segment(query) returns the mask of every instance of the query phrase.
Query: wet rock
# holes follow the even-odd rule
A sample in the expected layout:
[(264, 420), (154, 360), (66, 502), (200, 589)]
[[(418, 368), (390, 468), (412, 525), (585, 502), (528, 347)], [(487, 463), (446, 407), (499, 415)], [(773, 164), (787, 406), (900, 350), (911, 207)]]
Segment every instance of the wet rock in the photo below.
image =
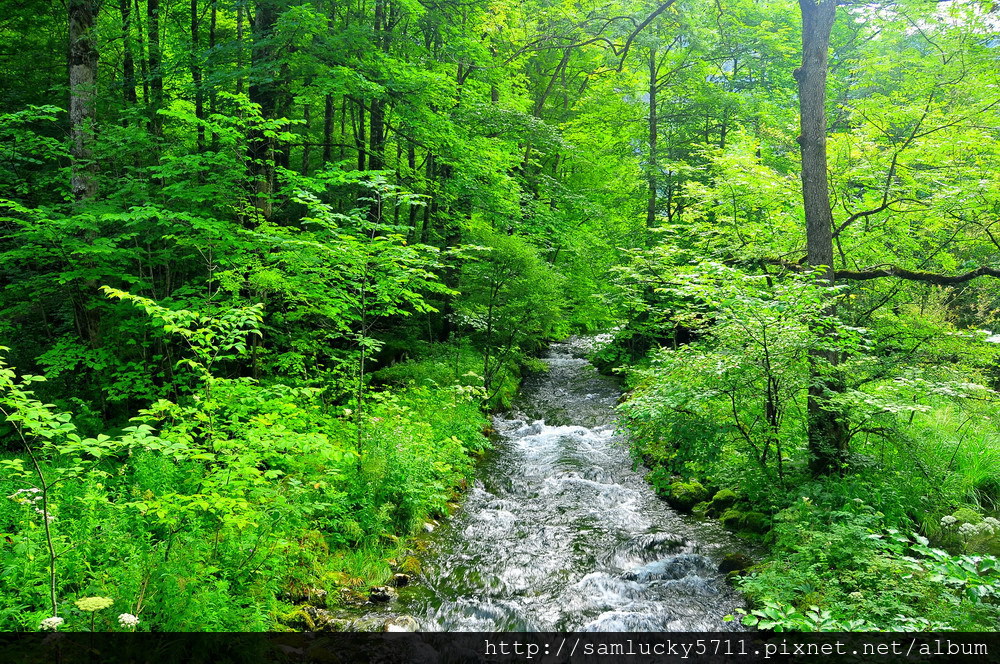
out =
[(402, 573), (398, 573), (393, 576), (393, 585), (398, 588), (407, 586), (410, 582), (411, 578), (409, 575)]
[(351, 631), (360, 632), (380, 632), (384, 631), (385, 619), (380, 617), (365, 617), (352, 621), (350, 624)]
[(723, 557), (718, 567), (718, 571), (723, 574), (740, 573), (746, 570), (754, 565), (754, 561), (747, 555), (740, 553), (730, 553)]
[(280, 623), (302, 631), (317, 632), (331, 632), (350, 631), (351, 620), (335, 616), (328, 610), (307, 605), (299, 607), (287, 614), (278, 617)]
[(439, 524), (435, 521), (428, 521), (423, 524), (423, 530), (428, 533), (433, 532)]
[(406, 615), (400, 615), (388, 619), (384, 622), (382, 632), (414, 632), (419, 631), (419, 624), (412, 616)]
[(370, 589), (369, 599), (371, 602), (382, 603), (391, 601), (397, 598), (398, 594), (394, 589), (388, 586), (375, 586)]

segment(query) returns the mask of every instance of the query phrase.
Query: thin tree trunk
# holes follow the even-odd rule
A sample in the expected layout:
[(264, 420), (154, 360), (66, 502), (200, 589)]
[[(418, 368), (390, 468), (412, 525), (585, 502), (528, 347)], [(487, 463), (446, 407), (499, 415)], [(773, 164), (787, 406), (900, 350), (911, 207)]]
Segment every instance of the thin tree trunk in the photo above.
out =
[[(209, 51), (207, 63), (210, 77), (212, 76), (215, 53), (217, 34), (217, 24), (218, 0), (211, 0), (211, 9), (209, 31)], [(209, 116), (215, 115), (218, 111), (217, 106), (217, 85), (210, 85), (209, 108)], [(216, 153), (219, 149), (219, 133), (213, 130), (211, 138), (211, 150)]]
[(127, 108), (133, 107), (137, 102), (135, 72), (135, 66), (133, 50), (131, 11), (131, 0), (119, 0), (119, 6), (122, 22), (123, 54), (123, 99)]
[(648, 66), (649, 75), (648, 106), (649, 111), (648, 130), (649, 155), (648, 164), (648, 197), (646, 221), (647, 228), (651, 228), (656, 224), (658, 167), (657, 154), (658, 124), (657, 107), (657, 50), (653, 46), (650, 50)]
[[(258, 127), (254, 127), (249, 131), (248, 154), (254, 179), (253, 205), (264, 219), (268, 219), (272, 212), (272, 196), (275, 186), (275, 148), (273, 140)], [(251, 53), (253, 69), (260, 71), (275, 58), (269, 42), (277, 20), (277, 12), (273, 0), (259, 0), (254, 21), (253, 40)], [(248, 87), (250, 101), (259, 105), (263, 119), (274, 119), (277, 106), (277, 81), (264, 79), (256, 81)]]
[(332, 93), (325, 96), (324, 123), (322, 163), (325, 165), (332, 161), (332, 137), (334, 117), (334, 106)]
[(358, 170), (365, 171), (366, 163), (366, 147), (365, 145), (366, 139), (365, 135), (366, 129), (365, 109), (362, 101), (359, 100), (357, 104), (358, 113), (357, 122), (355, 130), (355, 143), (357, 147), (357, 158)]
[(149, 63), (150, 90), (152, 102), (150, 110), (150, 129), (153, 134), (158, 137), (162, 135), (162, 120), (157, 111), (163, 107), (163, 86), (162, 53), (160, 45), (160, 5), (159, 0), (147, 0), (148, 59)]
[(136, 27), (136, 39), (138, 50), (139, 60), (140, 76), (142, 84), (143, 96), (143, 104), (148, 107), (150, 100), (150, 96), (148, 70), (146, 55), (146, 45), (143, 26), (140, 9), (139, 0), (134, 0), (133, 8), (134, 14), (134, 20)]
[(244, 89), (244, 68), (245, 64), (244, 55), (244, 8), (242, 2), (237, 2), (237, 14), (236, 18), (237, 40), (236, 48), (237, 58), (237, 67), (236, 94), (242, 94)]
[(98, 0), (70, 0), (68, 5), (70, 46), (69, 53), (70, 125), (72, 166), (71, 185), (74, 200), (82, 202), (93, 198), (97, 191), (96, 164), (93, 159), (93, 147), (95, 127), (95, 101), (98, 55), (94, 31), (99, 9)]
[(191, 37), (190, 66), (194, 91), (195, 105), (195, 115), (199, 122), (197, 129), (197, 152), (202, 153), (205, 149), (205, 129), (203, 123), (205, 119), (204, 100), (204, 91), (202, 85), (202, 72), (200, 62), (199, 15), (198, 0), (190, 0), (190, 25)]
[[(416, 153), (415, 144), (411, 141), (407, 141), (407, 164), (408, 168), (407, 177), (416, 180)], [(408, 204), (408, 213), (410, 230), (408, 235), (412, 238), (416, 237), (417, 233), (417, 229), (416, 225), (419, 206), (410, 201)]]
[[(303, 106), (304, 136), (301, 166), (301, 172), (304, 176), (309, 174), (311, 146), (311, 109), (312, 105), (310, 101), (306, 101)], [(312, 80), (306, 82), (306, 87), (311, 87)]]

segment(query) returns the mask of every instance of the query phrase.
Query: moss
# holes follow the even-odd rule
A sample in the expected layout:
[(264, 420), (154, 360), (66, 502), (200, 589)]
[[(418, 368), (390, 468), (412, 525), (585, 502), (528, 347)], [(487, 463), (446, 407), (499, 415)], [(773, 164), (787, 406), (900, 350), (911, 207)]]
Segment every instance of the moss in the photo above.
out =
[(722, 513), (726, 510), (734, 506), (738, 499), (737, 493), (729, 489), (722, 489), (714, 495), (709, 504), (709, 514), (714, 515), (718, 515)]
[(670, 484), (670, 492), (666, 499), (670, 506), (682, 512), (690, 513), (697, 504), (705, 501), (708, 497), (708, 492), (701, 483), (696, 480), (692, 480), (688, 482), (679, 481)]
[(703, 518), (710, 516), (710, 509), (711, 505), (708, 501), (703, 501), (694, 506), (692, 513), (696, 516)]
[(767, 532), (771, 529), (771, 520), (769, 516), (763, 513), (751, 511), (744, 514), (740, 522), (740, 527), (742, 530), (757, 534), (763, 534)]
[(754, 511), (748, 512), (743, 512), (734, 508), (730, 508), (721, 515), (720, 521), (725, 528), (736, 531), (742, 531), (757, 534), (762, 534), (768, 532), (771, 528), (771, 518), (767, 515), (763, 513)]
[(740, 523), (744, 515), (741, 511), (734, 509), (728, 509), (719, 517), (720, 523), (726, 528), (732, 530), (738, 530), (740, 527)]

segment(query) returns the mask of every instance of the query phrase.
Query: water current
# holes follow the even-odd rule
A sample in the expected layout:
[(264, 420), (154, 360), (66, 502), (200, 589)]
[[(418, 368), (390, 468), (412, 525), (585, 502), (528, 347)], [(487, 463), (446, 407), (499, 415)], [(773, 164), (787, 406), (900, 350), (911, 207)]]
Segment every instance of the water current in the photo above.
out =
[(588, 340), (577, 339), (552, 346), (545, 360), (549, 370), (529, 378), (513, 411), (495, 418), (496, 447), (480, 467), (478, 480), (458, 514), (431, 534), (421, 576), (396, 609), (414, 616), (423, 631), (722, 631), (733, 627), (722, 619), (742, 603), (717, 569), (722, 555), (742, 548), (717, 524), (679, 515), (656, 496), (630, 458), (625, 441), (616, 431), (614, 410), (621, 393), (614, 379), (602, 376), (582, 357)]

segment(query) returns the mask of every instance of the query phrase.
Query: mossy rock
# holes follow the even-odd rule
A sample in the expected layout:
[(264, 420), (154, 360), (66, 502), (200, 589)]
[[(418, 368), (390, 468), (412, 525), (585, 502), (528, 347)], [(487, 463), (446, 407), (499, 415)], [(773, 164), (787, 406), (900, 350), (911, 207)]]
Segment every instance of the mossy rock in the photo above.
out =
[(755, 564), (752, 558), (742, 553), (728, 553), (721, 561), (718, 568), (719, 572), (725, 574), (740, 574)]
[(280, 624), (306, 631), (315, 631), (315, 623), (311, 616), (304, 611), (303, 607), (295, 607), (290, 611), (276, 615), (276, 621)]
[(698, 517), (702, 518), (706, 518), (710, 516), (710, 509), (711, 505), (710, 502), (704, 501), (694, 506), (692, 510), (692, 514)]
[(708, 513), (712, 515), (719, 515), (735, 505), (738, 499), (738, 495), (733, 491), (729, 489), (722, 489), (713, 496), (709, 504)]
[(740, 523), (744, 515), (744, 513), (736, 509), (731, 508), (722, 513), (719, 519), (722, 526), (730, 530), (740, 530)]
[(669, 505), (680, 512), (690, 513), (697, 504), (706, 501), (708, 497), (708, 492), (702, 484), (696, 480), (686, 482), (681, 481), (673, 482), (670, 486), (670, 492), (666, 499)]
[(730, 530), (747, 532), (757, 534), (762, 534), (768, 532), (771, 528), (771, 520), (769, 516), (760, 512), (743, 512), (734, 508), (730, 508), (721, 515), (720, 521), (724, 527)]
[(757, 534), (763, 534), (768, 532), (771, 528), (771, 518), (764, 513), (751, 511), (744, 514), (740, 524), (742, 530)]

